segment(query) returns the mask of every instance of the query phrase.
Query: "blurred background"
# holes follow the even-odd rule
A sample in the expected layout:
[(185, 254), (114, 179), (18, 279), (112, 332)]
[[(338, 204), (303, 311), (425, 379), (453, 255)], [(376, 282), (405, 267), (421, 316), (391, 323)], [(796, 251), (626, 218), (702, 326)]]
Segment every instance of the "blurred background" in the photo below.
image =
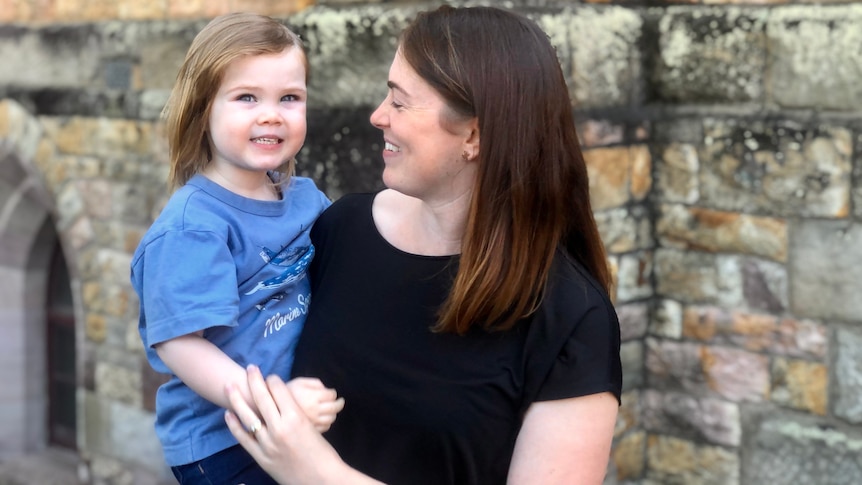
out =
[[(615, 276), (615, 300), (622, 324), (625, 390), (606, 484), (849, 485), (862, 483), (862, 182), (862, 28), (862, 3), (778, 0), (606, 1), (516, 0), (485, 3), (519, 10), (539, 22), (558, 49), (590, 171), (594, 207)], [(297, 167), (334, 199), (348, 192), (379, 189), (381, 134), (368, 123), (368, 116), (386, 94), (385, 83), (398, 32), (416, 12), (442, 2), (330, 0), (0, 0), (0, 484), (171, 484), (153, 429), (153, 392), (164, 379), (147, 365), (136, 329), (138, 301), (129, 283), (130, 254), (167, 199), (167, 150), (159, 115), (192, 37), (214, 16), (234, 10), (257, 11), (283, 20), (306, 39), (311, 64), (309, 134)]]

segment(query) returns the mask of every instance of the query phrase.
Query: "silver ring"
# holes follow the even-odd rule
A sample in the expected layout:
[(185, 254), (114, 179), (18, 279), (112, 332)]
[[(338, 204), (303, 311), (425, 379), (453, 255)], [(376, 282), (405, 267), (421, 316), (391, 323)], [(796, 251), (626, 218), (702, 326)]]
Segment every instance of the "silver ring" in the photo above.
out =
[(262, 428), (262, 424), (261, 420), (256, 418), (254, 422), (251, 424), (249, 428), (249, 432), (253, 434), (253, 435)]

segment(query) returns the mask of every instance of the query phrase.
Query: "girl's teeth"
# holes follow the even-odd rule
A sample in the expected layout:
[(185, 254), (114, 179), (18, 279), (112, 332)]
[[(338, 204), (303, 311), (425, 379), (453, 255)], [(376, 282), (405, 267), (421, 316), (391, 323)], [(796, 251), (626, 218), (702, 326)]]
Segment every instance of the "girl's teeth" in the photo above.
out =
[(277, 144), (278, 140), (277, 139), (267, 138), (257, 138), (253, 140), (258, 143), (265, 144)]

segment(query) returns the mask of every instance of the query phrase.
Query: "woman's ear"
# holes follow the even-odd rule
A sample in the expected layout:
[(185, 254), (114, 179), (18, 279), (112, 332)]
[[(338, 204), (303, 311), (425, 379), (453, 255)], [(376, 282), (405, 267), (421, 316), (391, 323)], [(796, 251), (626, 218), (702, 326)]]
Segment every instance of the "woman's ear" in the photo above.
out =
[(475, 117), (470, 120), (468, 127), (470, 133), (465, 141), (464, 147), (465, 159), (469, 161), (475, 160), (479, 157), (480, 141), (480, 137), (478, 123), (478, 119)]

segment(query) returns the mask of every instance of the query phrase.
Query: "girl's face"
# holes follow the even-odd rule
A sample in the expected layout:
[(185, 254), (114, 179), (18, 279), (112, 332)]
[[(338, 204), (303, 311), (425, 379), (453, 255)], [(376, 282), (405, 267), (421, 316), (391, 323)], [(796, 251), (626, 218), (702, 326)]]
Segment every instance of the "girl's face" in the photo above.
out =
[(235, 60), (226, 69), (220, 86), (213, 100), (208, 126), (208, 134), (213, 157), (207, 168), (207, 173), (214, 171), (233, 185), (246, 188), (256, 188), (262, 183), (269, 183), (266, 172), (277, 168), (296, 155), (304, 143), (306, 132), (306, 108), (307, 94), (303, 53), (298, 47), (289, 47), (280, 53), (242, 57)]
[[(408, 195), (428, 201), (448, 201), (472, 190), (476, 174), (476, 163), (464, 159), (462, 154), (466, 151), (472, 159), (478, 152), (478, 131), (475, 118), (458, 121), (440, 94), (418, 75), (402, 56), (399, 50), (396, 54), (389, 72), (389, 94), (369, 118), (372, 124), (383, 131), (385, 145), (383, 152), (384, 165), (383, 180), (386, 186)], [(441, 123), (446, 119), (446, 127)]]

